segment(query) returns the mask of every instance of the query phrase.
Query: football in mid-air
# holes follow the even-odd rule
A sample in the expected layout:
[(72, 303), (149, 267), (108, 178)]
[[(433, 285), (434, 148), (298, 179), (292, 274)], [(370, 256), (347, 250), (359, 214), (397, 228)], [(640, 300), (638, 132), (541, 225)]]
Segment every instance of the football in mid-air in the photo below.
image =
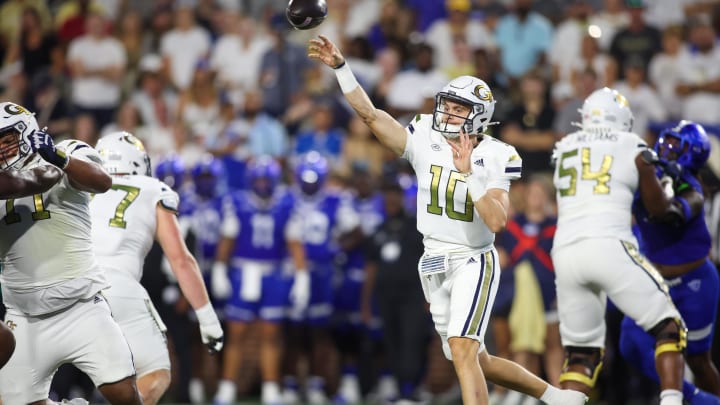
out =
[(327, 16), (327, 5), (326, 0), (290, 0), (286, 9), (286, 16), (289, 22), (295, 29), (302, 30), (306, 30), (314, 28), (321, 24)]

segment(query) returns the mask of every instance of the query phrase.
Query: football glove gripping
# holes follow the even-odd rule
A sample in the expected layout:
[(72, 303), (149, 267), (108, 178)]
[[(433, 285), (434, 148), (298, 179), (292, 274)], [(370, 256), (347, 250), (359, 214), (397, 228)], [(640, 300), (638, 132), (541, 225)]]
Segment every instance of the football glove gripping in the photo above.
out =
[(69, 158), (61, 151), (56, 148), (52, 138), (46, 131), (45, 133), (46, 127), (41, 130), (38, 130), (29, 135), (28, 137), (32, 151), (37, 153), (46, 161), (64, 170), (69, 162)]
[(202, 342), (207, 346), (209, 353), (213, 354), (222, 350), (224, 337), (223, 331), (219, 321), (211, 303), (209, 303), (195, 311), (198, 320)]

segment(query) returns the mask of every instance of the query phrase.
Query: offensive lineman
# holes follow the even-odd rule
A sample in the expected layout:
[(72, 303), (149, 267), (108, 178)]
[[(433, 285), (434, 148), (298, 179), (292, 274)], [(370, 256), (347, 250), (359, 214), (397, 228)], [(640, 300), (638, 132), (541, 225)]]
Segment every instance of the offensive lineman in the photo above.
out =
[(123, 331), (133, 354), (137, 373), (137, 385), (145, 404), (156, 404), (170, 384), (170, 361), (165, 338), (165, 327), (140, 281), (145, 257), (156, 238), (159, 242), (183, 293), (196, 313), (203, 343), (213, 352), (221, 350), (223, 343), (223, 331), (210, 301), (197, 262), (186, 246), (176, 218), (180, 198), (169, 186), (151, 176), (150, 161), (142, 143), (132, 134), (125, 132), (115, 132), (101, 138), (96, 147), (104, 167), (112, 176), (112, 186), (110, 191), (94, 197), (90, 205), (92, 224), (92, 238), (97, 259), (112, 287), (105, 292), (115, 319)]
[(26, 197), (6, 200), (0, 206), (0, 254), (3, 271), (1, 279), (3, 300), (8, 309), (5, 322), (13, 327), (17, 344), (14, 355), (0, 373), (0, 396), (5, 404), (46, 404), (52, 378), (60, 364), (72, 363), (88, 375), (106, 399), (113, 404), (142, 404), (135, 382), (135, 370), (131, 353), (119, 327), (112, 318), (109, 306), (101, 291), (108, 287), (107, 281), (94, 257), (90, 238), (91, 224), (89, 213), (90, 193), (104, 193), (111, 185), (111, 177), (102, 169), (100, 155), (85, 143), (72, 140), (60, 142), (56, 147), (48, 134), (40, 130), (32, 113), (15, 103), (0, 103), (0, 122), (2, 169), (28, 169), (50, 163), (64, 171), (63, 179), (45, 192)]
[(556, 187), (559, 215), (552, 253), (556, 274), (556, 283), (561, 337), (567, 358), (560, 378), (561, 387), (575, 389), (590, 394), (602, 365), (606, 327), (604, 320), (607, 296), (621, 311), (634, 319), (640, 327), (654, 336), (655, 366), (660, 377), (660, 405), (682, 405), (683, 397), (681, 390), (684, 364), (683, 351), (686, 345), (686, 330), (679, 313), (671, 301), (667, 288), (660, 275), (638, 250), (636, 240), (631, 229), (631, 207), (635, 190), (639, 188), (642, 201), (650, 216), (662, 221), (672, 221), (674, 207), (658, 182), (646, 142), (631, 131), (633, 116), (625, 97), (615, 90), (604, 88), (592, 93), (583, 103), (581, 130), (567, 135), (556, 144), (554, 155), (556, 162), (554, 181)]
[(434, 115), (419, 115), (405, 128), (384, 111), (376, 109), (357, 81), (337, 47), (325, 36), (309, 41), (308, 56), (334, 68), (340, 87), (349, 103), (384, 145), (411, 162), (418, 178), (417, 216), (418, 229), (424, 236), (425, 253), (418, 264), (423, 288), (436, 328), (442, 339), (445, 356), (452, 360), (460, 382), (463, 403), (467, 405), (488, 404), (488, 393), (484, 375), (491, 381), (525, 393), (550, 404), (572, 405), (585, 403), (587, 397), (579, 392), (554, 388), (515, 363), (488, 354), (483, 342), (489, 316), (499, 280), (497, 254), (493, 246), (494, 234), (506, 225), (509, 202), (508, 193), (510, 181), (520, 177), (521, 161), (513, 147), (482, 134), (491, 120), (495, 101), (489, 88), (482, 80), (467, 75), (451, 80), (436, 97)]

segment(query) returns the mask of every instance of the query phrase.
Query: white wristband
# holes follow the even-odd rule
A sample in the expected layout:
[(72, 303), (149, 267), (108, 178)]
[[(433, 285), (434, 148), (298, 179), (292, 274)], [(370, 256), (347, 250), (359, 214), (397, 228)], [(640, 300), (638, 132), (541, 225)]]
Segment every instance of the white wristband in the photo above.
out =
[(212, 273), (216, 273), (225, 274), (227, 273), (227, 265), (223, 262), (219, 261), (215, 261), (213, 264), (212, 269)]
[(474, 202), (480, 199), (485, 193), (485, 186), (483, 183), (483, 179), (475, 172), (466, 177), (467, 188), (470, 194), (472, 202)]
[(338, 82), (343, 93), (348, 93), (356, 89), (359, 85), (359, 84), (349, 66), (345, 60), (339, 67), (334, 69)]
[(199, 324), (204, 325), (210, 324), (218, 322), (218, 318), (212, 305), (209, 301), (207, 304), (202, 307), (195, 310), (195, 313), (198, 320)]

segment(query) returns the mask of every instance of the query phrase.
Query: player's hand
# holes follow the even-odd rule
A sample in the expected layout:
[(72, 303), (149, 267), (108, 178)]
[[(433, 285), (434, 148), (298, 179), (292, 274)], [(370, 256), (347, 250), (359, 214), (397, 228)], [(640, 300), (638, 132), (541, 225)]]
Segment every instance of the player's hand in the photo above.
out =
[(198, 320), (202, 342), (207, 346), (210, 353), (218, 353), (223, 347), (224, 334), (222, 328), (215, 312), (211, 304), (209, 303), (204, 306), (196, 310), (196, 315)]
[(62, 169), (66, 167), (70, 159), (65, 154), (65, 153), (56, 149), (53, 139), (45, 130), (47, 128), (43, 128), (43, 130), (37, 130), (30, 134), (28, 137), (32, 151), (39, 154), (44, 160)]
[(343, 56), (335, 44), (326, 37), (321, 35), (316, 39), (309, 40), (307, 51), (309, 58), (319, 61), (332, 68), (336, 68), (342, 65), (345, 61)]
[(661, 159), (659, 163), (663, 169), (663, 174), (671, 178), (674, 184), (679, 184), (680, 180), (681, 181), (683, 169), (681, 165), (675, 161), (666, 161)]
[(309, 303), (310, 297), (310, 277), (307, 270), (295, 271), (294, 281), (290, 293), (290, 300), (292, 304), (292, 309), (293, 313), (299, 314), (305, 311)]
[(456, 141), (447, 141), (451, 147), (453, 152), (453, 161), (456, 168), (461, 174), (467, 174), (472, 171), (471, 164), (471, 155), (474, 148), (473, 144), (468, 134), (461, 128), (459, 136)]
[(214, 299), (226, 299), (232, 294), (232, 286), (227, 273), (227, 266), (223, 263), (219, 262), (215, 262), (212, 267), (211, 276), (211, 289)]

